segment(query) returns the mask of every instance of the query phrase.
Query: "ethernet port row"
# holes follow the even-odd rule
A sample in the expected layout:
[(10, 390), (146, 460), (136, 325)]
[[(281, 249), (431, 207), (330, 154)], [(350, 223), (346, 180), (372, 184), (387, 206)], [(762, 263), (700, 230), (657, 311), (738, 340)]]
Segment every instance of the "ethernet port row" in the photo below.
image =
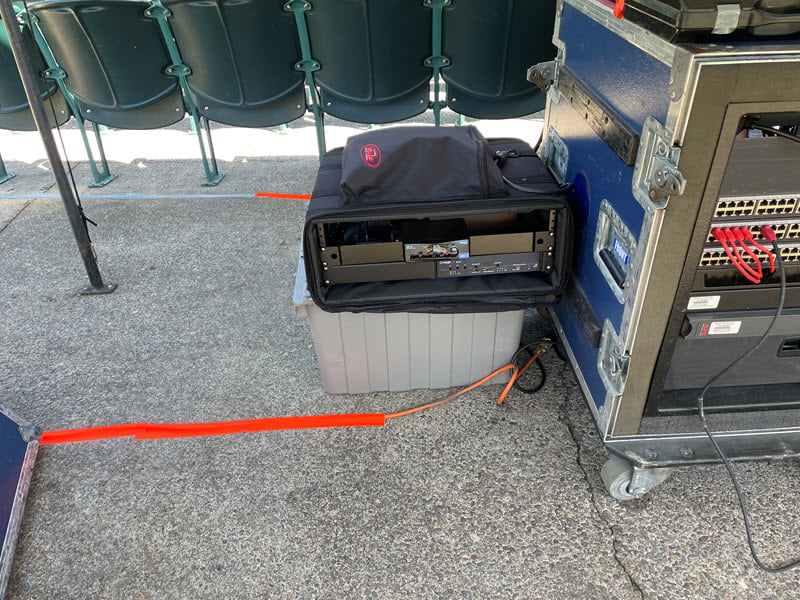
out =
[(759, 200), (758, 205), (754, 214), (761, 215), (794, 214), (796, 211), (798, 203), (798, 198), (773, 198)]
[(756, 206), (756, 200), (720, 200), (717, 204), (714, 215), (715, 218), (720, 218), (738, 216), (747, 216), (752, 214)]
[[(726, 253), (722, 250), (716, 248), (704, 249), (698, 267), (703, 268), (726, 266), (733, 266)], [(796, 263), (800, 262), (800, 245), (796, 244), (791, 246), (781, 245), (781, 255), (785, 263)], [(767, 264), (767, 254), (760, 250), (754, 248), (754, 253), (763, 264)]]
[[(755, 239), (760, 241), (764, 239), (761, 234), (761, 227), (764, 225), (770, 225), (778, 238), (788, 240), (800, 237), (800, 222), (779, 223), (771, 222), (761, 221), (755, 224), (751, 223), (713, 223), (711, 228), (718, 227), (726, 228), (731, 227), (747, 227)], [(716, 243), (716, 239), (710, 229), (707, 238), (707, 243)]]

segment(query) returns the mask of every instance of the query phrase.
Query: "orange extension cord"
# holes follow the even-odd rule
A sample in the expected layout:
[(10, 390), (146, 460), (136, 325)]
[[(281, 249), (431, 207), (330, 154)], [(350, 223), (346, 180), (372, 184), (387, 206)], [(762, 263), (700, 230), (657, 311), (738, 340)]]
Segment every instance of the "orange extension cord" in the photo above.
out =
[(377, 413), (321, 415), (293, 417), (283, 417), (206, 423), (162, 424), (138, 423), (44, 432), (41, 437), (40, 446), (133, 436), (136, 440), (196, 437), (240, 433), (314, 428), (384, 426), (386, 420), (404, 416), (451, 402), (461, 395), (486, 383), (496, 376), (508, 370), (513, 370), (511, 376), (496, 404), (502, 404), (515, 382), (533, 363), (540, 354), (538, 350), (521, 369), (510, 364), (496, 370), (480, 380), (438, 401), (404, 411), (389, 414)]

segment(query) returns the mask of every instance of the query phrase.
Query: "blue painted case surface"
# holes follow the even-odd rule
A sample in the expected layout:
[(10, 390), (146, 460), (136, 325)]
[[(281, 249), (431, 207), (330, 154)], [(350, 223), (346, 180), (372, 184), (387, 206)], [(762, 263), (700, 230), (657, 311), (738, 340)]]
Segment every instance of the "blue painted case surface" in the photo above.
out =
[(16, 494), (22, 473), (22, 469), (28, 447), (28, 443), (20, 436), (19, 425), (0, 412), (0, 547), (2, 547), (10, 529), (14, 504), (17, 499)]
[[(607, 200), (637, 240), (644, 220), (644, 210), (632, 193), (633, 168), (624, 164), (564, 97), (558, 102), (551, 101), (546, 131), (552, 128), (566, 145), (569, 157), (566, 170), (566, 182), (574, 184), (573, 207), (577, 229), (573, 272), (601, 325), (607, 318), (619, 332), (624, 306), (617, 298), (593, 258), (601, 201)], [(565, 3), (559, 35), (565, 46), (565, 65), (582, 84), (616, 110), (620, 117), (637, 132), (641, 133), (644, 120), (650, 115), (664, 124), (669, 106), (669, 90), (670, 68), (605, 28), (570, 5)], [(597, 369), (597, 348), (592, 348), (570, 303), (566, 297), (554, 308), (595, 405), (600, 408), (605, 402), (606, 391)]]

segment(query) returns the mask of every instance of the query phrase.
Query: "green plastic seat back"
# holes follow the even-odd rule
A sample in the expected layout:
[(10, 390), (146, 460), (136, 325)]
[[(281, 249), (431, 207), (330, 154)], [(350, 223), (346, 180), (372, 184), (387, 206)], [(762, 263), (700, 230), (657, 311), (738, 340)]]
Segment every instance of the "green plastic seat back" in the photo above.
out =
[(536, 112), (545, 107), (545, 93), (525, 79), (528, 67), (555, 58), (556, 48), (551, 44), (555, 18), (556, 0), (455, 0), (443, 13), (443, 54), (450, 59), (450, 66), (442, 68), (442, 76), (447, 84), (447, 105), (458, 113), (478, 118), (512, 118)]
[(196, 98), (200, 114), (212, 120), (238, 126), (251, 127), (269, 126), (289, 122), (302, 116), (306, 110), (303, 74), (292, 68), (300, 55), (292, 13), (283, 10), (283, 3), (258, 0), (167, 0), (163, 3), (172, 11), (170, 23), (183, 60), (193, 71), (187, 81)]
[[(13, 55), (5, 28), (0, 20), (0, 128), (18, 131), (32, 131), (36, 128)], [(54, 82), (40, 77), (38, 79), (41, 96), (45, 104), (45, 113), (52, 128), (56, 122), (60, 125), (66, 122), (71, 116), (68, 105)], [(27, 27), (22, 28), (23, 41), (28, 52), (34, 63), (34, 69), (39, 73), (44, 64), (43, 58), (36, 47), (31, 34)], [(51, 116), (55, 111), (56, 119)]]
[(425, 111), (429, 104), (429, 84), (433, 71), (423, 63), (431, 54), (431, 10), (423, 5), (422, 0), (317, 0), (306, 14), (313, 58), (321, 64), (320, 70), (315, 72), (315, 80), (321, 91), (322, 109), (328, 114), (350, 121), (365, 123), (382, 123), (406, 119)]
[(151, 129), (169, 125), (183, 119), (185, 109), (177, 78), (164, 74), (164, 69), (171, 63), (156, 22), (142, 15), (149, 4), (143, 0), (57, 0), (29, 4), (29, 12), (38, 17), (42, 31), (52, 50), (58, 64), (66, 73), (65, 84), (74, 96), (83, 118), (100, 124), (125, 129)]

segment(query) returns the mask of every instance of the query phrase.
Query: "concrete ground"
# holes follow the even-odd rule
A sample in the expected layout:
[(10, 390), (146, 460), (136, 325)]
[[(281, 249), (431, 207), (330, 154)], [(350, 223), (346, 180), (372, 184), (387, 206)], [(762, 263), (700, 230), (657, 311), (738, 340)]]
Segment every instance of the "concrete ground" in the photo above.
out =
[[(606, 457), (573, 374), (552, 352), (543, 358), (549, 375), (545, 389), (530, 397), (513, 391), (503, 407), (494, 405), (500, 386), (487, 386), (445, 406), (390, 422), (385, 428), (310, 430), (157, 441), (110, 440), (44, 447), (39, 452), (7, 596), (16, 599), (151, 599), (258, 598), (280, 599), (713, 598), (800, 598), (800, 571), (770, 576), (756, 569), (747, 552), (739, 510), (725, 472), (716, 466), (681, 470), (641, 500), (621, 504), (607, 497), (598, 473)], [(217, 188), (201, 188), (198, 153), (185, 124), (159, 132), (106, 132), (108, 157), (120, 178), (101, 190), (88, 190), (88, 171), (73, 129), (63, 133), (87, 214), (100, 225), (91, 231), (103, 276), (120, 287), (111, 296), (76, 296), (87, 279), (36, 134), (0, 133), (0, 150), (16, 178), (0, 186), (0, 401), (44, 430), (139, 422), (194, 422), (327, 413), (391, 412), (431, 401), (445, 394), (436, 390), (332, 396), (323, 390), (307, 320), (294, 316), (291, 297), (305, 203), (252, 197), (255, 192), (308, 193), (317, 165), (312, 127), (300, 123), (284, 133), (215, 127), (215, 144), (225, 178)], [(769, 564), (800, 555), (800, 480), (797, 461), (736, 466), (750, 503), (757, 544)], [(531, 310), (522, 338), (535, 339), (549, 327)], [(495, 125), (522, 136), (535, 136), (538, 123), (528, 121)], [(328, 131), (332, 147), (353, 130), (335, 122)]]

